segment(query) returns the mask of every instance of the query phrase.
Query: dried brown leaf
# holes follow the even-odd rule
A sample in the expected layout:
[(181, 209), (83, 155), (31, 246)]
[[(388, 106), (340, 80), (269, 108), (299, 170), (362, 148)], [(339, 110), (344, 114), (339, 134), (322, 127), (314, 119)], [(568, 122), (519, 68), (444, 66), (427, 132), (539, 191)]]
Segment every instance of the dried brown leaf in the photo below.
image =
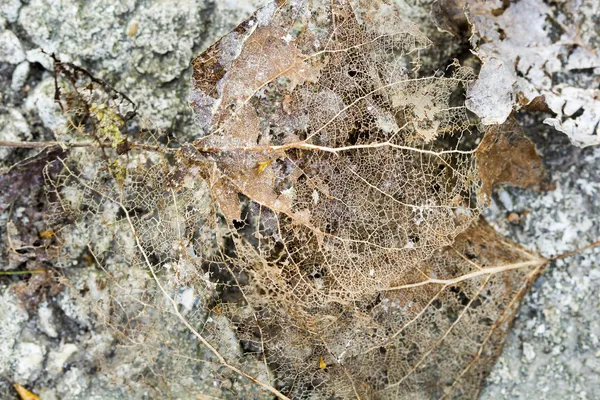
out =
[(51, 146), (41, 150), (40, 152), (16, 164), (4, 171), (0, 171), (0, 213), (9, 208), (12, 203), (21, 195), (32, 188), (38, 188), (43, 185), (44, 179), (42, 172), (46, 165), (58, 157), (64, 157), (66, 152), (58, 146)]
[[(547, 261), (500, 237), (482, 221), (471, 227), (483, 205), (473, 199), (486, 197), (495, 183), (505, 182), (528, 187), (544, 172), (534, 146), (511, 125), (490, 131), (477, 151), (462, 148), (469, 124), (464, 108), (450, 103), (450, 94), (465, 87), (472, 74), (455, 63), (453, 76), (420, 78), (405, 70), (413, 53), (428, 44), (409, 22), (403, 21), (386, 2), (339, 1), (314, 4), (286, 3), (263, 9), (195, 60), (191, 103), (207, 136), (194, 144), (197, 151), (214, 154), (210, 180), (250, 199), (243, 231), (232, 229), (235, 257), (222, 259), (247, 276), (250, 283), (238, 287), (252, 312), (240, 320), (239, 309), (226, 308), (242, 341), (261, 344), (265, 364), (272, 365), (282, 393), (293, 398), (325, 397), (352, 398), (474, 398), (494, 362), (522, 296)], [(227, 220), (242, 218), (238, 197), (215, 196)], [(453, 135), (458, 139), (452, 148), (442, 139)], [(296, 80), (288, 74), (289, 70), (306, 73)], [(272, 52), (259, 51), (266, 45)]]
[(539, 187), (546, 177), (545, 168), (533, 142), (526, 137), (517, 122), (512, 119), (503, 124), (488, 127), (482, 142), (479, 147), (476, 155), (478, 162), (479, 176), (483, 183), (482, 190), (485, 195), (490, 198), (493, 186), (499, 184), (504, 184), (524, 188)]
[[(148, 143), (133, 143), (126, 157), (109, 146), (83, 160), (74, 157), (61, 162), (61, 172), (49, 179), (49, 190), (59, 209), (70, 216), (79, 230), (91, 226), (89, 249), (96, 265), (121, 263), (148, 270), (154, 286), (135, 291), (140, 308), (129, 314), (115, 309), (106, 317), (110, 324), (123, 327), (124, 337), (140, 337), (136, 330), (148, 325), (149, 309), (169, 307), (162, 315), (178, 319), (193, 335), (203, 350), (193, 349), (197, 370), (208, 380), (236, 379), (236, 393), (220, 387), (223, 397), (239, 395), (237, 387), (254, 386), (282, 399), (345, 398), (475, 398), (501, 348), (523, 295), (548, 261), (505, 239), (478, 218), (493, 184), (503, 182), (526, 186), (534, 182), (540, 164), (534, 148), (513, 126), (489, 131), (478, 149), (473, 149), (472, 127), (460, 94), (465, 93), (474, 75), (454, 62), (443, 75), (423, 76), (418, 72), (419, 51), (431, 43), (388, 2), (353, 0), (325, 1), (278, 1), (260, 10), (195, 60), (190, 101), (205, 136), (174, 151)], [(199, 294), (199, 309), (186, 314), (176, 294), (184, 286)], [(108, 168), (116, 158), (128, 173), (119, 180)], [(78, 91), (81, 102), (103, 87), (93, 80), (89, 89)], [(134, 156), (138, 149), (156, 151), (152, 156)], [(104, 168), (86, 168), (91, 161)]]

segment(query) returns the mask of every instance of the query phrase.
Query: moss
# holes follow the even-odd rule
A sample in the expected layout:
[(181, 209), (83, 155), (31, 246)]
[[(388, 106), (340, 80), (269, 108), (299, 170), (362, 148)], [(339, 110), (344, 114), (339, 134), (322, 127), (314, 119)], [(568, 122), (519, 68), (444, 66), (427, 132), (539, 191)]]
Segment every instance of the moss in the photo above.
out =
[(90, 111), (94, 117), (98, 120), (98, 129), (97, 134), (100, 139), (110, 141), (113, 148), (115, 148), (126, 139), (121, 132), (124, 122), (123, 120), (115, 111), (103, 104), (93, 103)]
[(127, 174), (127, 170), (125, 167), (121, 166), (117, 160), (114, 160), (109, 166), (111, 174), (112, 174), (119, 185), (123, 185), (125, 181)]

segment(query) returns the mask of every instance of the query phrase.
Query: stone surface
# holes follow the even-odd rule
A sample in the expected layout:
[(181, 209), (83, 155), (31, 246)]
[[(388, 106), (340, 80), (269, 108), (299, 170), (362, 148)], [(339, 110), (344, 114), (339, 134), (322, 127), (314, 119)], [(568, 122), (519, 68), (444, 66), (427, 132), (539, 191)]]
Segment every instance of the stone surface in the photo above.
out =
[(19, 64), (25, 60), (25, 54), (22, 46), (18, 38), (13, 32), (9, 30), (5, 30), (4, 32), (0, 32), (0, 62), (12, 64)]
[[(594, 399), (598, 397), (600, 353), (600, 247), (551, 263), (526, 297), (503, 352), (489, 379), (482, 400), (543, 398), (548, 399)], [(544, 128), (539, 119), (522, 121), (530, 127), (527, 132), (532, 136), (552, 176), (557, 189), (545, 193), (509, 188), (498, 191), (487, 216), (503, 234), (548, 257), (573, 250), (600, 239), (600, 147), (582, 149), (570, 145), (568, 139), (550, 128)], [(511, 224), (507, 217), (511, 210), (523, 216), (520, 224)]]
[(19, 10), (22, 5), (21, 0), (4, 0), (0, 5), (0, 16), (1, 16), (10, 22), (15, 22), (17, 19), (19, 14)]
[(12, 76), (11, 87), (11, 91), (17, 92), (21, 90), (25, 83), (28, 77), (30, 71), (30, 67), (29, 62), (25, 61), (19, 64), (18, 64), (14, 71)]
[(37, 379), (42, 370), (46, 350), (44, 347), (36, 343), (26, 342), (21, 342), (17, 344), (15, 351), (15, 360), (13, 368), (13, 382), (31, 383)]
[[(131, 97), (157, 128), (190, 137), (198, 135), (188, 105), (190, 61), (208, 45), (233, 28), (265, 1), (259, 0), (230, 1), (176, 0), (121, 1), (111, 0), (29, 0), (1, 0), (0, 8), (0, 140), (18, 141), (53, 140), (62, 133), (59, 128), (64, 121), (57, 111), (54, 95), (53, 64), (49, 54), (55, 52), (62, 60), (72, 61), (88, 69)], [(17, 400), (12, 382), (18, 382), (46, 400), (148, 398), (143, 382), (136, 383), (137, 377), (155, 363), (156, 351), (132, 351), (129, 347), (115, 348), (118, 332), (112, 331), (99, 317), (109, 304), (112, 296), (101, 287), (104, 278), (88, 269), (68, 269), (68, 286), (57, 295), (35, 294), (41, 301), (26, 311), (16, 285), (22, 279), (1, 277), (0, 293), (0, 399)], [(135, 293), (143, 291), (142, 285), (147, 278), (146, 272), (125, 270), (119, 283)], [(0, 153), (0, 168), (9, 166), (36, 151), (1, 148)], [(189, 395), (181, 385), (190, 387), (214, 384), (182, 375), (180, 386), (172, 388), (171, 398), (185, 398)], [(9, 267), (5, 258), (8, 212), (0, 213), (0, 236), (1, 240), (0, 271)], [(81, 254), (86, 237), (74, 237), (67, 240), (71, 254)], [(27, 211), (13, 210), (12, 218), (28, 225)], [(182, 307), (193, 308), (193, 293), (182, 292)], [(163, 321), (167, 330), (178, 330), (176, 322)]]
[(0, 325), (0, 376), (5, 376), (9, 374), (15, 358), (16, 349), (24, 323), (28, 320), (28, 315), (26, 311), (18, 305), (18, 301), (13, 294), (9, 291), (7, 286), (3, 285), (0, 288), (0, 321), (3, 321)]
[[(11, 63), (20, 63), (26, 58), (30, 63), (39, 63), (47, 70), (53, 69), (49, 57), (39, 52), (56, 53), (63, 61), (72, 61), (92, 70), (134, 99), (160, 129), (183, 129), (190, 133), (194, 132), (193, 124), (188, 123), (190, 114), (187, 108), (187, 91), (189, 76), (189, 64), (192, 58), (204, 48), (233, 27), (264, 1), (258, 0), (232, 1), (204, 1), (200, 0), (136, 2), (132, 0), (123, 1), (103, 0), (80, 1), (64, 0), (55, 1), (43, 0), (33, 0), (19, 9), (17, 24), (27, 34), (27, 49), (11, 52)], [(0, 36), (0, 60), (2, 60), (3, 48), (16, 49), (20, 44), (12, 31), (8, 30)]]
[[(27, 121), (19, 108), (5, 108), (0, 105), (0, 131), (2, 131), (2, 140), (17, 141), (24, 141), (32, 139), (30, 128)], [(5, 163), (3, 162), (10, 153), (10, 150), (6, 148), (0, 148), (0, 166)]]

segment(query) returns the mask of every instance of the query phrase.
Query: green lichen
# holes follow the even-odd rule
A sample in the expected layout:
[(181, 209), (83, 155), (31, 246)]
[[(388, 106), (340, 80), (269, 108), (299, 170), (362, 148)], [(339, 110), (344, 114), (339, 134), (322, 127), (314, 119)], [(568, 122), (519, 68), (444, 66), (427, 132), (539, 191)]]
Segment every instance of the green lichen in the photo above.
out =
[(98, 120), (97, 133), (99, 139), (110, 142), (113, 148), (115, 148), (126, 139), (121, 132), (124, 122), (123, 120), (115, 111), (103, 104), (92, 103), (90, 110), (91, 114)]
[(126, 167), (121, 166), (117, 160), (114, 160), (113, 162), (109, 164), (109, 168), (112, 175), (119, 185), (123, 185), (125, 181), (127, 175), (127, 171)]

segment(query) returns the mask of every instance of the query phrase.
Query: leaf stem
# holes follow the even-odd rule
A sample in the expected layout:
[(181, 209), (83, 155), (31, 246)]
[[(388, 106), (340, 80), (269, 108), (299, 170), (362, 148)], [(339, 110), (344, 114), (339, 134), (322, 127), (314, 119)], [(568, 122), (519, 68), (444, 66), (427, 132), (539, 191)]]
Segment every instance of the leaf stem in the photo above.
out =
[[(103, 143), (99, 144), (96, 142), (62, 142), (56, 141), (38, 142), (8, 141), (0, 140), (0, 147), (19, 148), (43, 148), (55, 146), (70, 148), (78, 148), (93, 147), (108, 148), (113, 147), (112, 143)], [(178, 150), (176, 149), (165, 148), (161, 146), (130, 142), (129, 145), (133, 148), (152, 151), (163, 152), (172, 152)]]
[(575, 250), (563, 253), (550, 258), (549, 260), (551, 261), (555, 261), (561, 259), (567, 258), (569, 257), (580, 253), (595, 247), (600, 246), (600, 240), (597, 240), (597, 241)]
[(18, 275), (35, 274), (39, 274), (49, 272), (46, 270), (23, 270), (21, 271), (0, 271), (0, 276), (3, 275)]

